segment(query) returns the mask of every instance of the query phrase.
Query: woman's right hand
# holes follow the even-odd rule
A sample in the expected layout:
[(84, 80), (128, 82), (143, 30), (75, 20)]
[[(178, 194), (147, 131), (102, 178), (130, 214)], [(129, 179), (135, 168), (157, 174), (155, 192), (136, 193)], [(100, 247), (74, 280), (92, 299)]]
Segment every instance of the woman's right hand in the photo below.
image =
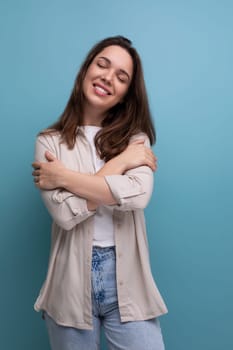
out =
[(152, 171), (156, 171), (157, 167), (157, 159), (152, 150), (144, 144), (145, 140), (139, 139), (141, 140), (136, 140), (129, 144), (125, 150), (120, 154), (116, 157), (111, 160), (121, 162), (121, 166), (123, 166), (124, 172), (130, 169), (145, 165), (145, 166), (149, 166), (152, 170)]
[(157, 159), (152, 150), (144, 144), (145, 140), (139, 139), (141, 140), (136, 140), (129, 144), (125, 150), (121, 153), (110, 160), (96, 173), (96, 176), (119, 175), (123, 175), (126, 171), (143, 165), (148, 166), (153, 170), (151, 171), (156, 171), (157, 167)]

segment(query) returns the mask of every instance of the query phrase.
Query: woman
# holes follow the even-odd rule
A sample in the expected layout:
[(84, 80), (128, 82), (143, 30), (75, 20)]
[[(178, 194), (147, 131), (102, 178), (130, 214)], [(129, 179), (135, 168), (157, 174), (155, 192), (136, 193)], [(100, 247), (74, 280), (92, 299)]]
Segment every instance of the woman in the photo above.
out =
[(150, 269), (143, 210), (149, 201), (153, 187), (153, 173), (156, 169), (156, 158), (149, 147), (155, 140), (155, 133), (150, 115), (140, 58), (128, 39), (118, 36), (105, 39), (95, 45), (86, 58), (79, 72), (66, 108), (58, 121), (39, 135), (36, 142), (35, 158), (33, 175), (36, 186), (41, 190), (41, 194), (47, 208), (53, 219), (51, 251), (47, 276), (35, 305), (35, 309), (43, 312), (48, 330), (52, 350), (90, 350), (99, 349), (100, 327), (103, 326), (109, 349), (146, 350), (162, 350), (164, 346), (158, 316), (167, 312), (166, 307), (154, 282)]

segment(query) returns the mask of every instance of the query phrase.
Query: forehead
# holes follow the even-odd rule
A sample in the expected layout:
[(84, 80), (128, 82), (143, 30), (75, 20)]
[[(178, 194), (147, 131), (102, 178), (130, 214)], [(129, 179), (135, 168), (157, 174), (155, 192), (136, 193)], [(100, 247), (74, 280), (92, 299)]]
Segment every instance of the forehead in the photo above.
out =
[(127, 50), (117, 45), (112, 45), (105, 48), (97, 54), (96, 58), (101, 57), (105, 57), (110, 60), (112, 65), (113, 65), (117, 68), (126, 70), (128, 73), (132, 74), (133, 66), (133, 61), (131, 56), (127, 51)]

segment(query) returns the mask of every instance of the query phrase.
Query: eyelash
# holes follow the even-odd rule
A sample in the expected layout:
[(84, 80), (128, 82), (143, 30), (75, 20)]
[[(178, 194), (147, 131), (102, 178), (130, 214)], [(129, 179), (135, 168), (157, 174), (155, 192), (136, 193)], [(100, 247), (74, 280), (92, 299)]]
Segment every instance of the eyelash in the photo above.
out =
[(126, 80), (124, 78), (120, 78), (118, 75), (118, 80), (123, 83), (126, 83)]
[(97, 63), (97, 66), (101, 68), (107, 68), (107, 66), (102, 63)]

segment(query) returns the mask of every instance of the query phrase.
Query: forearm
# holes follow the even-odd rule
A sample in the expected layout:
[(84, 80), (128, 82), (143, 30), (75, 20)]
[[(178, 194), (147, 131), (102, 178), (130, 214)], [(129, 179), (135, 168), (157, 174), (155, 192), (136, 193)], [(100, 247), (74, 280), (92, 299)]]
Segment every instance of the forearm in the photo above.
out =
[[(90, 202), (94, 202), (98, 205), (108, 205), (115, 204), (116, 202), (103, 176), (95, 174), (95, 175), (84, 174), (67, 169), (60, 175), (60, 186), (73, 193), (74, 194), (86, 199)], [(89, 203), (88, 207), (91, 208)]]
[(123, 161), (121, 160), (120, 156), (117, 156), (113, 158), (106, 163), (105, 164), (105, 165), (95, 174), (100, 176), (115, 175), (121, 175), (125, 172), (127, 168)]
[[(130, 196), (142, 194), (141, 186), (135, 191), (134, 187), (139, 185), (137, 174), (129, 172), (130, 169), (136, 169), (142, 165), (146, 165), (155, 171), (156, 167), (156, 159), (151, 151), (148, 147), (143, 145), (146, 140), (140, 140), (128, 146), (126, 150), (106, 163), (103, 168), (99, 170), (96, 174), (90, 175), (70, 170), (63, 165), (51, 152), (47, 150), (44, 144), (39, 140), (35, 160), (33, 164), (34, 169), (33, 176), (37, 187), (43, 190), (50, 190), (62, 188), (75, 195), (86, 200), (88, 209), (93, 210), (100, 205), (112, 205), (122, 203), (121, 198), (128, 197), (124, 192), (128, 193), (131, 187)], [(47, 162), (40, 161), (45, 158)], [(110, 176), (110, 180), (106, 178)], [(111, 180), (112, 175), (114, 180)], [(46, 150), (44, 153), (43, 148)], [(122, 192), (123, 187), (124, 191)]]
[(95, 214), (95, 208), (91, 209), (88, 208), (86, 199), (81, 198), (76, 196), (68, 192), (61, 190), (57, 190), (43, 191), (42, 189), (41, 193), (43, 201), (51, 216), (54, 221), (59, 226), (65, 230), (68, 231), (91, 216)]
[(104, 176), (109, 175), (121, 175), (125, 171), (125, 167), (123, 163), (116, 156), (115, 158), (107, 162), (96, 174), (92, 175), (85, 174), (73, 171), (68, 169), (62, 174), (61, 185), (62, 187), (76, 195), (80, 196), (87, 199), (87, 205), (90, 210), (94, 210), (99, 205), (112, 205), (117, 203), (113, 196), (105, 180)]

